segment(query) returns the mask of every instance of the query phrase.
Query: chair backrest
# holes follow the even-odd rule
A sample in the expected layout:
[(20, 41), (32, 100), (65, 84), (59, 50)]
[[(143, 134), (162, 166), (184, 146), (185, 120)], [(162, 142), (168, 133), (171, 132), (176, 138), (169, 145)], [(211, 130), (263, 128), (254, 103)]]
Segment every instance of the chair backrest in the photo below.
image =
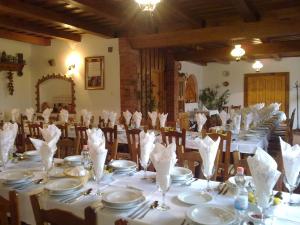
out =
[(179, 113), (179, 118), (180, 128), (182, 129), (189, 130), (190, 125), (189, 122), (189, 113), (187, 112), (183, 113)]
[(117, 157), (118, 140), (117, 137), (117, 126), (116, 124), (113, 128), (109, 127), (104, 127), (100, 129), (103, 131), (106, 141), (106, 146), (109, 152), (109, 158), (107, 160), (109, 161), (113, 159), (116, 159)]
[(119, 219), (115, 221), (115, 225), (128, 225), (129, 222), (127, 220), (123, 219)]
[(71, 155), (75, 155), (77, 153), (76, 150), (76, 139), (65, 138), (61, 138), (58, 142), (57, 144), (57, 148), (56, 157), (60, 158), (64, 158)]
[[(231, 155), (231, 133), (232, 132), (228, 131), (223, 133), (208, 133), (206, 134), (214, 140), (217, 140), (219, 136), (220, 137), (220, 141), (219, 148), (220, 152), (218, 162), (218, 168), (217, 170), (218, 174), (217, 176), (222, 178), (225, 182), (228, 179), (229, 175), (229, 171)], [(225, 153), (224, 150), (224, 144), (225, 146)]]
[(294, 109), (291, 115), (290, 122), (290, 129), (293, 129), (294, 120), (295, 116), (296, 109)]
[(129, 152), (130, 156), (130, 159), (138, 164), (140, 149), (140, 137), (139, 135), (142, 130), (138, 129), (133, 129), (129, 130), (126, 125), (125, 127), (126, 131), (126, 135), (127, 139)]
[(103, 128), (108, 126), (108, 124), (105, 124), (103, 117), (102, 119), (101, 116), (99, 116), (99, 122), (98, 126), (99, 128)]
[(39, 123), (28, 123), (28, 124), (29, 129), (30, 137), (39, 139), (43, 137), (42, 136), (40, 132), (40, 129), (38, 128), (43, 128), (43, 123), (41, 122)]
[(251, 176), (251, 173), (249, 168), (248, 163), (246, 158), (242, 159), (239, 151), (233, 151), (233, 155), (234, 171), (233, 170), (232, 174), (236, 174), (237, 168), (238, 167), (243, 167), (244, 169), (244, 171), (245, 175), (250, 176)]
[(49, 210), (41, 209), (38, 198), (38, 195), (31, 195), (30, 198), (35, 219), (37, 225), (43, 225), (47, 223), (51, 225), (65, 225), (66, 223), (74, 225), (96, 225), (97, 221), (95, 210), (91, 207), (89, 207), (85, 208), (85, 219), (83, 219), (69, 212), (63, 210), (57, 209), (51, 209)]
[(86, 132), (88, 128), (85, 126), (79, 126), (75, 124), (76, 143), (76, 154), (80, 154), (81, 150), (83, 147), (83, 146), (87, 144), (88, 136), (87, 137), (87, 132)]
[(181, 132), (175, 131), (169, 131), (161, 130), (162, 140), (164, 144), (168, 144), (174, 142), (174, 140), (177, 147), (177, 155), (178, 153), (179, 155), (178, 150), (180, 150), (180, 146), (184, 146), (183, 147), (185, 151), (186, 141), (186, 130), (184, 129), (183, 128)]
[(61, 139), (68, 138), (68, 124), (66, 123), (62, 124), (56, 124), (56, 125), (61, 131), (61, 137), (60, 137)]
[(200, 178), (201, 171), (202, 159), (200, 154), (199, 151), (191, 151), (185, 152), (183, 148), (180, 149), (182, 150), (177, 152), (181, 153), (178, 156), (179, 164), (180, 166), (189, 168), (193, 173), (195, 177)]
[[(18, 198), (17, 193), (14, 191), (10, 191), (9, 194), (9, 198), (8, 200), (0, 196), (0, 224), (3, 225), (19, 225), (21, 224), (20, 222), (19, 215)], [(8, 219), (7, 215), (10, 214), (10, 222), (9, 224)]]
[(51, 124), (55, 122), (59, 121), (59, 114), (55, 115), (50, 115), (49, 120), (49, 121)]
[[(90, 120), (90, 126), (89, 127), (91, 128), (94, 122), (94, 116), (92, 116)], [(80, 121), (81, 123), (80, 124), (81, 126), (85, 126), (83, 118), (83, 117), (81, 114)]]

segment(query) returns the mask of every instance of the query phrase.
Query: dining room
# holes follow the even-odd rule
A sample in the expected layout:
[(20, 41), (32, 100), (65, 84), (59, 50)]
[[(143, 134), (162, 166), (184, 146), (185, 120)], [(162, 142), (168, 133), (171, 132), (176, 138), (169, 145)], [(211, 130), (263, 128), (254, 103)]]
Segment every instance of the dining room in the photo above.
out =
[(295, 0), (66, 0), (0, 0), (0, 224), (25, 225), (62, 224), (133, 225), (159, 224), (164, 225), (265, 224), (284, 225), (300, 224), (300, 122), (299, 117), (300, 13), (300, 2)]

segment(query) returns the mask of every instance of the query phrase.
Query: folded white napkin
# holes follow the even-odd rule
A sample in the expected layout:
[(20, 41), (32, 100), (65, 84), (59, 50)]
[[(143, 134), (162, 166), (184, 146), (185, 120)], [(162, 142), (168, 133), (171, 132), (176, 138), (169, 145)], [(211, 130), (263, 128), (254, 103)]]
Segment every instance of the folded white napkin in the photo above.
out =
[(51, 114), (53, 110), (52, 108), (46, 108), (42, 113), (42, 117), (44, 118), (44, 122), (47, 123), (49, 123), (49, 119)]
[(92, 112), (87, 111), (89, 110), (83, 109), (81, 111), (82, 118), (83, 116), (83, 121), (85, 125), (85, 126), (89, 127), (91, 122), (92, 114)]
[(158, 115), (161, 129), (162, 128), (164, 128), (167, 120), (168, 113), (164, 114), (165, 113), (159, 113)]
[(126, 125), (129, 126), (130, 125), (130, 121), (132, 116), (131, 111), (130, 113), (127, 109), (124, 113), (123, 111), (123, 117), (124, 115)]
[(115, 123), (116, 125), (117, 113), (112, 111), (110, 112), (109, 113), (109, 117), (108, 117), (110, 122), (110, 126), (113, 127), (114, 127)]
[(12, 142), (11, 144), (13, 145), (15, 141), (18, 131), (18, 125), (17, 123), (13, 123), (7, 122), (3, 124), (3, 128), (1, 129), (6, 130), (12, 130), (13, 132), (13, 140), (11, 140)]
[(162, 190), (167, 190), (170, 184), (170, 175), (177, 161), (176, 154), (176, 144), (174, 143), (169, 144), (167, 147), (159, 143), (156, 143), (154, 149), (150, 155), (151, 162), (152, 162), (155, 168), (156, 172), (156, 181), (159, 185)]
[(67, 123), (68, 121), (69, 116), (69, 112), (67, 110), (63, 109), (61, 109), (59, 116), (60, 117), (60, 121), (64, 123)]
[(252, 112), (245, 114), (243, 118), (244, 128), (245, 130), (249, 130), (249, 127), (250, 125), (253, 121), (254, 116)]
[(105, 162), (107, 154), (107, 149), (105, 149), (105, 138), (103, 133), (101, 129), (95, 128), (91, 129), (87, 129), (88, 142), (89, 150), (91, 158), (93, 165), (94, 171), (96, 178), (98, 181), (102, 178), (104, 171)]
[(150, 155), (153, 150), (155, 146), (154, 144), (155, 140), (155, 133), (153, 132), (149, 132), (149, 131), (145, 133), (144, 131), (141, 131), (139, 135), (140, 135), (140, 161), (141, 165), (145, 168), (148, 164), (150, 157)]
[(19, 118), (20, 114), (20, 110), (16, 108), (15, 108), (11, 110), (11, 118), (12, 122), (17, 122)]
[(142, 117), (142, 113), (140, 112), (135, 111), (132, 117), (133, 120), (135, 125), (135, 128), (139, 128), (141, 123)]
[(104, 121), (105, 125), (108, 123), (109, 115), (110, 112), (106, 110), (103, 110), (101, 115)]
[(233, 130), (235, 134), (238, 134), (240, 131), (241, 120), (241, 116), (242, 115), (238, 114), (235, 113), (232, 117)]
[(215, 161), (218, 150), (219, 149), (220, 137), (217, 140), (217, 141), (212, 140), (209, 136), (207, 136), (203, 139), (197, 139), (195, 145), (196, 143), (199, 152), (201, 156), (203, 163), (203, 167), (204, 171), (203, 171), (205, 176), (212, 176), (213, 174), (213, 168), (215, 164)]
[(259, 206), (263, 207), (264, 208), (268, 206), (270, 201), (270, 197), (272, 194), (273, 189), (280, 175), (280, 173), (277, 169), (277, 164), (276, 162), (267, 152), (260, 148), (257, 148), (257, 149), (254, 156), (253, 157), (249, 156), (247, 159), (248, 164), (256, 189), (256, 195)]
[(0, 129), (0, 155), (2, 163), (6, 163), (8, 160), (9, 151), (13, 148), (16, 136), (16, 134), (18, 130), (18, 126), (15, 122), (14, 124), (9, 123), (5, 123), (3, 126), (3, 129)]
[(27, 118), (28, 121), (31, 122), (32, 122), (34, 113), (35, 113), (34, 109), (32, 107), (30, 108), (26, 108), (25, 110), (25, 114)]
[(300, 168), (300, 146), (296, 144), (297, 145), (292, 146), (286, 142), (281, 139), (281, 137), (279, 137), (280, 141), (282, 156), (285, 175), (289, 184), (294, 185), (296, 184), (298, 176), (299, 176)]
[(198, 132), (201, 132), (203, 127), (203, 126), (207, 120), (207, 118), (204, 114), (200, 113), (196, 113), (195, 115), (195, 119), (197, 124), (198, 130)]
[(219, 113), (220, 118), (222, 122), (222, 126), (225, 127), (228, 119), (230, 118), (228, 117), (230, 117), (228, 113), (223, 110)]
[(151, 111), (153, 112), (148, 112), (148, 115), (151, 120), (152, 127), (155, 128), (156, 126), (157, 119), (158, 113), (155, 111)]

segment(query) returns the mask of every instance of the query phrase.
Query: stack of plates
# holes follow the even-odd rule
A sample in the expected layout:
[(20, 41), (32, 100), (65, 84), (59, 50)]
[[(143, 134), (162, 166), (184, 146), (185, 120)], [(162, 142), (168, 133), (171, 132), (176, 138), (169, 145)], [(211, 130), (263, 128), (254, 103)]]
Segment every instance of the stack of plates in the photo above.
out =
[(143, 195), (141, 191), (130, 189), (116, 189), (104, 193), (102, 199), (102, 203), (103, 203), (105, 207), (118, 210), (127, 210), (136, 207), (145, 201), (145, 197)]
[(189, 191), (181, 193), (177, 196), (180, 201), (185, 203), (187, 204), (194, 205), (203, 204), (208, 202), (212, 200), (212, 196), (209, 193), (200, 191)]
[(174, 167), (173, 171), (171, 172), (171, 176), (172, 182), (177, 183), (182, 183), (187, 182), (187, 181), (192, 179), (193, 177), (192, 171), (187, 168), (181, 167)]
[(226, 225), (233, 224), (236, 222), (236, 218), (235, 213), (224, 207), (213, 205), (207, 204), (209, 205), (196, 205), (189, 208), (186, 213), (187, 222), (192, 225)]
[(32, 172), (30, 172), (22, 170), (13, 170), (11, 171), (5, 171), (0, 173), (0, 180), (2, 180), (4, 185), (13, 186), (26, 185), (27, 183), (31, 183), (32, 181), (33, 176)]
[(49, 191), (49, 194), (53, 196), (62, 196), (69, 195), (77, 193), (77, 192), (83, 185), (82, 181), (78, 180), (80, 179), (72, 178), (61, 178), (63, 179), (59, 179), (51, 181), (45, 185), (45, 190)]
[(69, 156), (64, 158), (64, 161), (67, 165), (72, 166), (80, 166), (82, 163), (82, 156), (80, 155), (72, 155), (74, 156)]
[(113, 168), (114, 172), (119, 173), (128, 173), (136, 171), (137, 165), (135, 162), (127, 160), (114, 160), (108, 165)]
[(41, 161), (41, 157), (39, 152), (35, 150), (30, 150), (32, 151), (27, 151), (23, 153), (25, 159), (27, 159), (31, 161)]

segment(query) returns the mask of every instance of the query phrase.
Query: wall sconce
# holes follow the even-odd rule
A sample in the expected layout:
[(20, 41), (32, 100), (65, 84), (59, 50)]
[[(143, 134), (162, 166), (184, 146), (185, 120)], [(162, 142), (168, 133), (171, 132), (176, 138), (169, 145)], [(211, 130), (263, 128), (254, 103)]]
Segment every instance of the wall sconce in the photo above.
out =
[(78, 74), (79, 74), (80, 57), (79, 53), (73, 52), (67, 57), (66, 62), (67, 69), (66, 76), (71, 77), (69, 76), (74, 76)]
[(69, 77), (70, 77), (76, 74), (77, 73), (79, 72), (76, 70), (76, 65), (74, 64), (71, 65), (69, 65), (68, 68), (66, 75)]

